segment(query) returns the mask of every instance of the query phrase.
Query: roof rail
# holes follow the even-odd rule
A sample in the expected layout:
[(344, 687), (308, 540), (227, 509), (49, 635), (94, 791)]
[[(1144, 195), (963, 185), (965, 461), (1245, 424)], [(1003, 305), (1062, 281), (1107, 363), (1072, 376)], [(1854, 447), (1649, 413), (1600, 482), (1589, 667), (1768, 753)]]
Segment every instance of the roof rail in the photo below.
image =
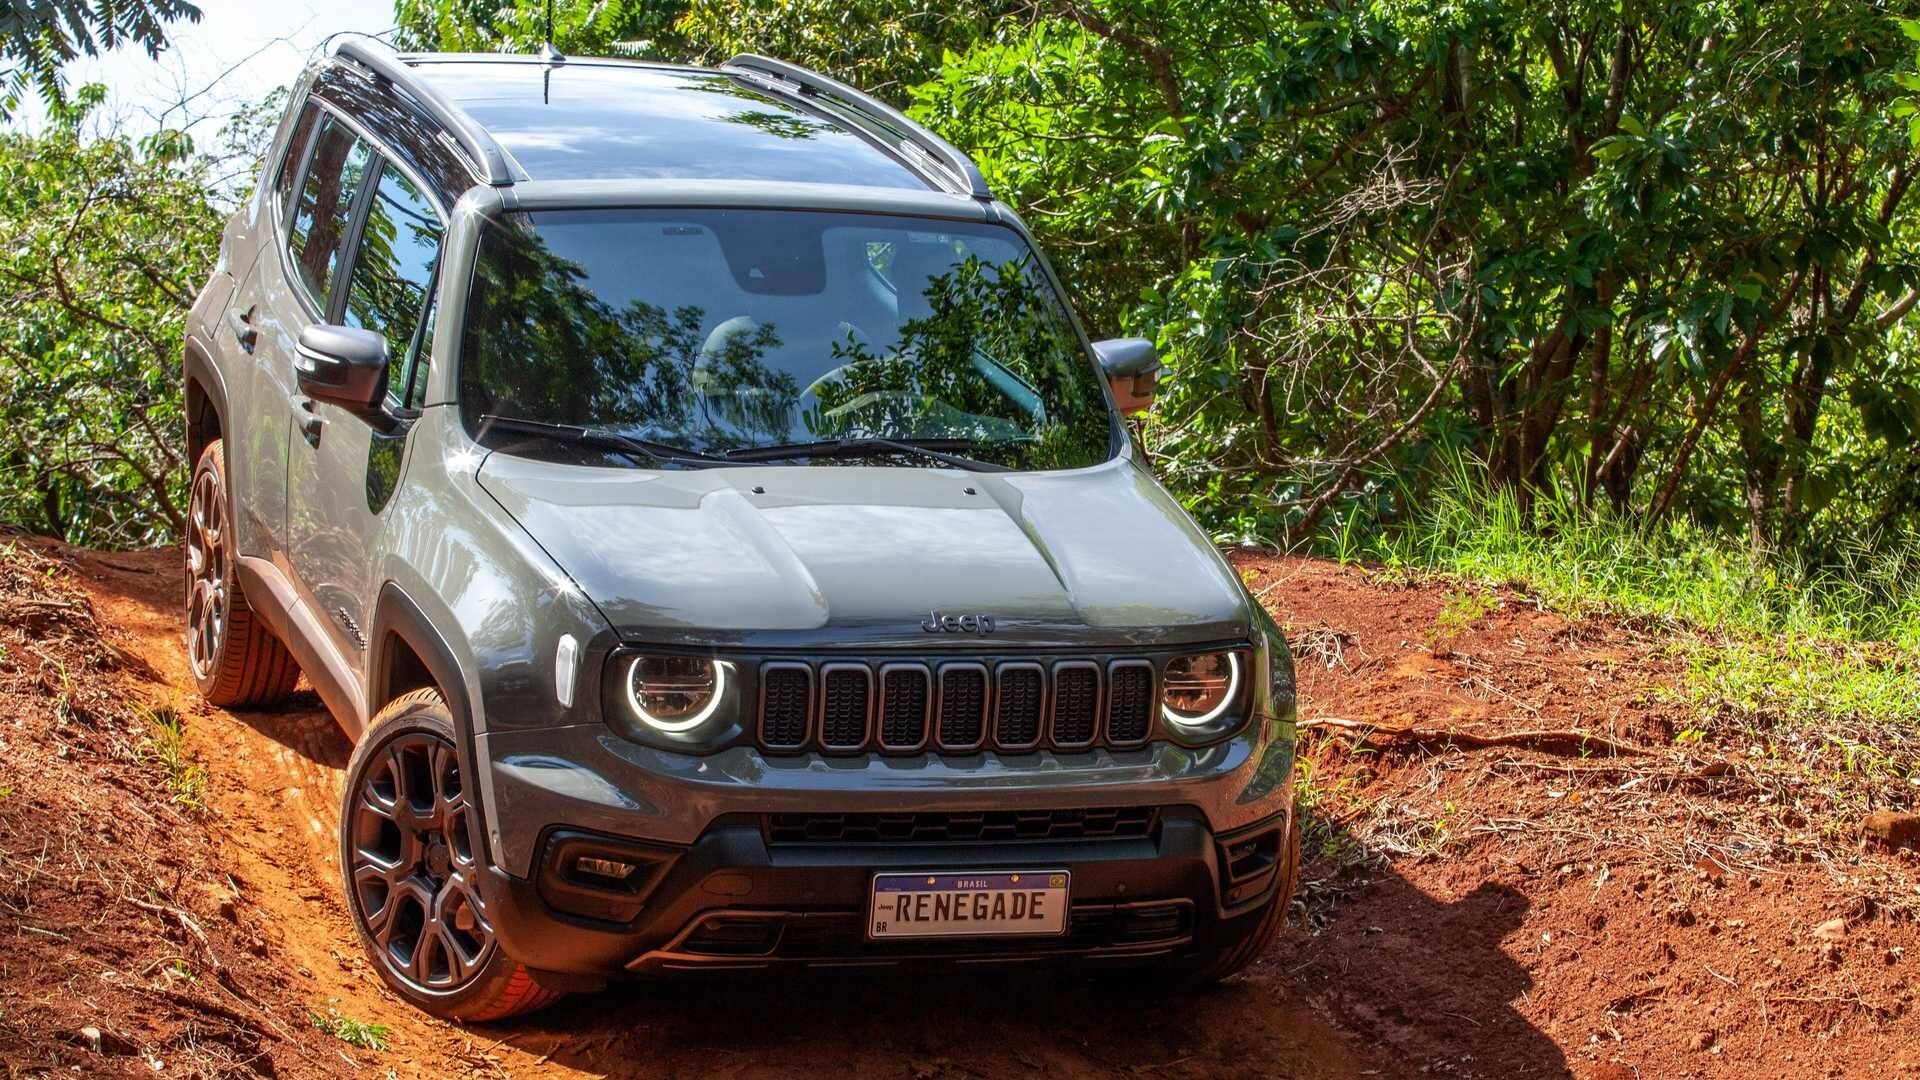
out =
[(498, 187), (512, 185), (513, 179), (506, 156), (492, 136), (457, 105), (448, 99), (429, 83), (388, 44), (367, 34), (345, 34), (334, 44), (334, 54), (356, 62), (403, 90), (443, 126), (470, 159), (486, 184)]
[(754, 81), (796, 96), (816, 96), (892, 132), (900, 141), (929, 158), (941, 170), (949, 173), (959, 189), (981, 201), (991, 201), (994, 197), (978, 167), (967, 154), (896, 109), (848, 85), (801, 66), (755, 54), (743, 52), (720, 67), (757, 76)]

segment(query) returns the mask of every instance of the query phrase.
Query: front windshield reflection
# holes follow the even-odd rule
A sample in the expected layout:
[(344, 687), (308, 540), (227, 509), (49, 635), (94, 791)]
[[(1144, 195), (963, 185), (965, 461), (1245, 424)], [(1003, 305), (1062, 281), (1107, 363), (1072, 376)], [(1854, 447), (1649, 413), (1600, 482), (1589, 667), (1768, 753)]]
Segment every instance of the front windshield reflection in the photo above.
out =
[(470, 429), (486, 414), (612, 431), (716, 454), (772, 445), (866, 438), (927, 440), (1015, 468), (1059, 468), (1094, 464), (1109, 455), (1112, 424), (1093, 366), (1019, 235), (1000, 227), (834, 213), (755, 211), (574, 211), (512, 216), (490, 225), (482, 237), (463, 340), (459, 398)]

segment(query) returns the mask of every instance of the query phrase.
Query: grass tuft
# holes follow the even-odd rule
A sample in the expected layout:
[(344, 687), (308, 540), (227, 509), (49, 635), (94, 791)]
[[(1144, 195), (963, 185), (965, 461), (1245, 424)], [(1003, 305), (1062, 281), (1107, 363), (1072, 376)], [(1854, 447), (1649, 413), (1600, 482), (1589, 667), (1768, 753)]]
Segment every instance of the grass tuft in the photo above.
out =
[(316, 1010), (309, 1010), (309, 1018), (314, 1028), (358, 1048), (378, 1052), (387, 1051), (389, 1044), (390, 1028), (383, 1024), (366, 1022), (342, 1015), (337, 1008), (330, 1007), (324, 1014)]
[(207, 774), (205, 767), (194, 759), (186, 744), (183, 717), (171, 707), (163, 706), (141, 710), (149, 726), (149, 734), (142, 747), (142, 757), (159, 770), (174, 802), (187, 809), (198, 812), (206, 809)]

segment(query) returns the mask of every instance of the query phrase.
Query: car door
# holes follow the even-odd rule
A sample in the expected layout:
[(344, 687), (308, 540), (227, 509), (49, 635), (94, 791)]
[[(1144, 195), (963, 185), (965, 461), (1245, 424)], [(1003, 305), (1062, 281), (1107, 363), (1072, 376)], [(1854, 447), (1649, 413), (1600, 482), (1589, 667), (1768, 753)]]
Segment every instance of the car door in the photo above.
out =
[(300, 163), (276, 252), (262, 255), (231, 311), (237, 334), (251, 333), (255, 374), (243, 439), (248, 468), (244, 497), (262, 535), (266, 552), (285, 570), (291, 570), (288, 521), (289, 451), (313, 418), (296, 380), (294, 364), (300, 334), (308, 324), (327, 321), (338, 299), (341, 266), (352, 220), (374, 149), (333, 112), (317, 109)]
[(357, 656), (366, 646), (365, 629), (377, 584), (376, 545), (383, 525), (382, 516), (400, 475), (408, 423), (423, 398), (432, 327), (432, 291), (445, 222), (422, 186), (397, 163), (375, 154), (368, 167), (366, 184), (349, 221), (349, 240), (333, 321), (383, 334), (388, 346), (385, 417), (373, 421), (333, 404), (304, 401), (288, 442), (288, 527), (291, 563), (296, 579), (335, 636), (344, 656)]
[(295, 118), (276, 171), (260, 180), (268, 185), (244, 265), (234, 264), (237, 285), (223, 315), (225, 325), (215, 338), (228, 379), (229, 413), (224, 431), (240, 551), (252, 555), (275, 553), (284, 545), (287, 403), (291, 377), (290, 352), (277, 332), (262, 340), (261, 328), (304, 323), (305, 310), (282, 283), (288, 259), (288, 229), (308, 159), (314, 128), (322, 114), (317, 105), (306, 101)]

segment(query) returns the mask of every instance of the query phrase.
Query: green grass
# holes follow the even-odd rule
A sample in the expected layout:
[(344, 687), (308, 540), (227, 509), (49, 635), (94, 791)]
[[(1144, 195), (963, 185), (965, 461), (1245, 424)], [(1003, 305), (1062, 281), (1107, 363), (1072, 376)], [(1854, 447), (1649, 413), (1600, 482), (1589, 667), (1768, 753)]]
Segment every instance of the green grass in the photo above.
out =
[[(1837, 725), (1920, 731), (1920, 544), (1854, 549), (1817, 568), (1755, 558), (1746, 550), (1678, 520), (1644, 536), (1635, 524), (1582, 506), (1572, 496), (1541, 496), (1528, 514), (1512, 491), (1490, 490), (1471, 465), (1460, 465), (1422, 503), (1411, 525), (1361, 545), (1339, 544), (1342, 555), (1489, 584), (1522, 583), (1559, 610), (1580, 614), (1598, 610), (1669, 625), (1688, 672), (1682, 694), (1704, 717), (1728, 719), (1750, 726)], [(1459, 620), (1473, 613), (1449, 601)]]
[(324, 1014), (316, 1010), (309, 1010), (309, 1018), (314, 1028), (358, 1048), (379, 1052), (388, 1050), (390, 1029), (387, 1025), (362, 1021), (342, 1015), (336, 1008), (330, 1008)]
[(142, 757), (159, 770), (174, 802), (190, 810), (201, 811), (206, 809), (207, 774), (204, 766), (193, 759), (185, 741), (184, 720), (176, 710), (164, 706), (142, 710), (149, 726), (149, 735), (142, 747)]

